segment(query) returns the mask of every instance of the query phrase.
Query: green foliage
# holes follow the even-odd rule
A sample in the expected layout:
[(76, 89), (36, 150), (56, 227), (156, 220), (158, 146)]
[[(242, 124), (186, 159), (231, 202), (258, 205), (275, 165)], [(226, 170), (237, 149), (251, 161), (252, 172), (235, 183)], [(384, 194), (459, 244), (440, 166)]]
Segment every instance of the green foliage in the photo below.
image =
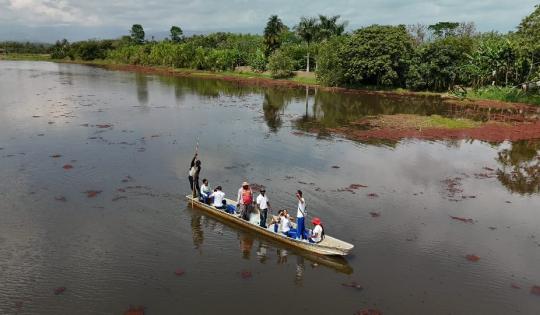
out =
[(396, 26), (389, 26), (373, 25), (358, 30), (353, 34), (347, 38), (338, 53), (340, 61), (337, 66), (343, 74), (342, 84), (349, 86), (367, 85), (386, 86), (404, 86), (405, 78), (413, 51), (413, 42), (404, 25)]
[(55, 45), (50, 50), (52, 60), (53, 59), (64, 59), (68, 56), (70, 49), (70, 45), (66, 38), (60, 41), (56, 41)]
[(523, 19), (518, 27), (515, 38), (518, 48), (518, 61), (521, 65), (525, 73), (523, 81), (536, 80), (540, 79), (540, 5), (537, 5), (532, 13)]
[(272, 54), (269, 59), (268, 68), (270, 70), (272, 78), (287, 78), (292, 76), (294, 68), (294, 60), (290, 56), (286, 54), (280, 49)]
[(265, 56), (267, 57), (271, 55), (274, 51), (280, 47), (282, 43), (282, 39), (281, 34), (289, 29), (284, 25), (280, 18), (276, 15), (272, 15), (268, 20), (267, 24), (264, 30), (264, 34)]
[(249, 61), (248, 64), (254, 70), (258, 72), (262, 72), (266, 70), (266, 66), (267, 62), (265, 55), (261, 50), (257, 50), (257, 51), (252, 57)]
[(530, 104), (540, 105), (540, 95), (530, 92), (526, 92), (522, 90), (517, 88), (509, 87), (488, 86), (481, 88), (472, 90), (468, 92), (467, 97), (475, 99), (490, 99), (511, 102), (529, 103)]
[(6, 54), (43, 54), (48, 53), (51, 48), (51, 44), (38, 43), (26, 42), (5, 41), (0, 43), (0, 49)]
[(339, 23), (337, 22), (341, 16), (339, 15), (328, 17), (323, 15), (319, 15), (318, 34), (317, 33), (318, 40), (323, 41), (327, 40), (335, 36), (340, 36), (344, 33), (347, 22)]
[(143, 44), (145, 39), (145, 33), (142, 26), (139, 24), (134, 24), (131, 29), (130, 34), (133, 43), (138, 44)]
[(180, 27), (176, 26), (172, 26), (170, 30), (170, 38), (172, 42), (177, 43), (181, 42), (182, 41), (183, 33), (182, 29)]
[(439, 39), (433, 42), (422, 45), (417, 49), (412, 59), (411, 65), (407, 74), (407, 87), (417, 90), (427, 89), (431, 90), (440, 91), (448, 90), (456, 84), (467, 84), (466, 75), (463, 75), (463, 70), (465, 65), (469, 60), (467, 56), (472, 52), (474, 41), (468, 37), (448, 37)]
[(76, 58), (83, 59), (81, 60), (88, 61), (98, 59), (104, 59), (108, 56), (108, 52), (112, 47), (112, 41), (108, 40), (101, 41), (93, 40), (89, 40), (87, 41), (83, 41), (77, 42), (72, 44), (70, 48), (70, 56)]
[(344, 45), (347, 38), (342, 36), (338, 37), (336, 36), (321, 44), (318, 55), (317, 61), (318, 67), (316, 73), (318, 81), (324, 85), (336, 87), (345, 82), (344, 75), (344, 68), (339, 66), (341, 62), (341, 53), (344, 49)]

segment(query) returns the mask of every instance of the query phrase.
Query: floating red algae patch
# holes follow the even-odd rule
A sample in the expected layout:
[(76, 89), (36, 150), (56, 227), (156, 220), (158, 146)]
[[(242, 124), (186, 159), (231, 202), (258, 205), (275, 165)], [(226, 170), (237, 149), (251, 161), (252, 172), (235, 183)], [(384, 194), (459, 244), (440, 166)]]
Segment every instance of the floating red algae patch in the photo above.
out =
[(345, 287), (353, 288), (358, 290), (362, 290), (364, 288), (361, 285), (354, 281), (353, 281), (349, 283), (342, 283), (341, 285)]
[(355, 315), (380, 315), (384, 314), (379, 310), (375, 309), (363, 309), (361, 310), (356, 312)]
[(55, 288), (53, 291), (55, 295), (58, 295), (63, 293), (64, 291), (65, 293), (66, 287), (57, 287), (59, 288)]
[(124, 315), (144, 315), (144, 309), (146, 309), (142, 306), (134, 307), (135, 306), (130, 306), (129, 309), (124, 312)]
[(540, 286), (536, 285), (535, 285), (531, 287), (530, 292), (530, 293), (535, 295), (540, 296)]
[(511, 284), (511, 288), (516, 289), (521, 289), (521, 287), (513, 283)]
[(120, 192), (125, 192), (127, 191), (123, 188), (118, 188), (117, 191)]
[(55, 196), (55, 200), (58, 201), (65, 202), (67, 201), (66, 197), (62, 196)]
[(113, 126), (110, 124), (97, 124), (96, 127), (102, 129), (110, 128)]
[(90, 190), (83, 192), (86, 193), (87, 197), (90, 198), (91, 198), (95, 197), (103, 191), (100, 190)]
[(480, 259), (480, 257), (476, 255), (472, 254), (470, 254), (465, 256), (467, 260), (471, 261), (472, 262), (478, 262)]
[(184, 275), (185, 274), (185, 270), (181, 269), (176, 269), (174, 273), (175, 275), (180, 276)]
[(62, 168), (66, 170), (68, 170), (73, 169), (73, 165), (69, 164), (65, 164)]
[(457, 220), (465, 223), (474, 223), (474, 220), (470, 218), (459, 217), (455, 216), (450, 216), (453, 220)]
[(248, 279), (252, 277), (252, 273), (251, 271), (243, 270), (243, 272), (242, 270), (240, 274), (242, 278), (243, 279)]
[(381, 214), (377, 212), (370, 212), (369, 215), (370, 213), (371, 217), (375, 218), (380, 217)]
[(375, 198), (379, 197), (379, 195), (375, 193), (371, 193), (367, 194), (368, 197), (372, 199)]
[(54, 154), (54, 155), (49, 156), (52, 158), (59, 158), (63, 155), (58, 154)]

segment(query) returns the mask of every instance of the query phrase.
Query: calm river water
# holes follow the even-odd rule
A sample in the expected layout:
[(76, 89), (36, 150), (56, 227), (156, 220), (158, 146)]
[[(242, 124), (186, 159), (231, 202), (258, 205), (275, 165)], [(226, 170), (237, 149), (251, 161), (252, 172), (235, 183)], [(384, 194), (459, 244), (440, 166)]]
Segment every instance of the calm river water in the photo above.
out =
[[(362, 143), (341, 139), (324, 132), (324, 127), (334, 127), (365, 115), (404, 113), (448, 115), (448, 109), (435, 98), (387, 98), (380, 96), (340, 95), (311, 90), (297, 89), (244, 87), (225, 81), (164, 77), (112, 71), (87, 66), (38, 62), (0, 62), (0, 314), (121, 314), (131, 306), (145, 306), (145, 314), (352, 314), (364, 308), (377, 308), (384, 314), (540, 314), (540, 297), (530, 292), (532, 287), (540, 284), (540, 140), (511, 143), (487, 143), (476, 141), (431, 142), (412, 140)], [(204, 177), (209, 178), (211, 186), (222, 185), (230, 198), (244, 179), (265, 186), (274, 209), (295, 207), (295, 189), (303, 189), (310, 214), (322, 217), (327, 233), (356, 245), (352, 255), (340, 261), (308, 256), (225, 224), (189, 207), (183, 198), (189, 191), (186, 173), (198, 137)], [(317, 135), (306, 132), (313, 123), (323, 127)], [(478, 255), (479, 261), (468, 261), (466, 255)], [(358, 183), (368, 188), (343, 189)], [(451, 217), (473, 220), (464, 223)], [(356, 282), (362, 289), (351, 287)]]

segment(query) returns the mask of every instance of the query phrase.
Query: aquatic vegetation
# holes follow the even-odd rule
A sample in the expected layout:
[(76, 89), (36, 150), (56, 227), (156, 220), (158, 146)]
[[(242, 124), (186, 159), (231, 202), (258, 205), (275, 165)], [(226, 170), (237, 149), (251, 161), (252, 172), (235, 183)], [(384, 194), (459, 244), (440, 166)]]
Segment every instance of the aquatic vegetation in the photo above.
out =
[(252, 277), (252, 273), (251, 271), (243, 270), (243, 272), (242, 270), (240, 274), (242, 278), (243, 279), (248, 279)]
[(130, 306), (129, 309), (124, 312), (124, 315), (144, 315), (144, 311), (145, 307), (141, 306), (136, 307), (132, 306)]
[(362, 286), (355, 281), (353, 281), (349, 283), (342, 283), (341, 285), (345, 287), (353, 288), (358, 290), (362, 290), (363, 288)]
[(536, 285), (532, 286), (530, 290), (531, 294), (532, 294), (540, 296), (540, 286)]
[(62, 196), (55, 196), (55, 200), (58, 201), (65, 202), (67, 201), (66, 197)]
[(95, 197), (103, 191), (100, 190), (90, 190), (83, 192), (86, 193), (87, 197), (90, 198), (91, 198)]
[(73, 169), (73, 165), (69, 164), (65, 164), (62, 168), (66, 170), (68, 170)]
[(379, 310), (375, 309), (363, 309), (355, 313), (355, 315), (380, 315), (384, 314)]
[(371, 199), (373, 199), (378, 197), (380, 196), (376, 193), (368, 193), (367, 196)]
[(49, 156), (52, 158), (59, 158), (63, 155), (58, 154), (54, 154), (54, 155)]
[(464, 257), (469, 261), (474, 262), (476, 262), (480, 260), (480, 257), (476, 255), (472, 254), (469, 254)]
[(174, 275), (181, 276), (185, 274), (185, 270), (181, 269), (176, 269), (174, 273), (176, 274)]
[(457, 220), (465, 223), (474, 223), (474, 220), (470, 218), (459, 217), (455, 216), (450, 216), (453, 220)]
[(511, 288), (516, 289), (521, 289), (521, 287), (520, 286), (513, 283), (511, 284)]
[(53, 291), (55, 295), (58, 295), (64, 293), (66, 289), (66, 287), (58, 287), (53, 290)]

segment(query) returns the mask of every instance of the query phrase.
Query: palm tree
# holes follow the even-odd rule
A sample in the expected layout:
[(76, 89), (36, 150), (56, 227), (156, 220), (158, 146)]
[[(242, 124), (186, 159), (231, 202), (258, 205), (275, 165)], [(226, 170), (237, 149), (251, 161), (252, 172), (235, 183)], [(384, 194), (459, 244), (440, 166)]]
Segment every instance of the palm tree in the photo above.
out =
[(338, 19), (340, 19), (340, 15), (332, 16), (328, 17), (323, 15), (319, 15), (319, 40), (323, 41), (328, 39), (333, 36), (339, 36), (344, 33), (347, 22), (337, 23)]
[(302, 17), (299, 24), (295, 28), (296, 33), (306, 42), (307, 46), (307, 61), (306, 72), (310, 72), (310, 54), (309, 50), (310, 46), (310, 43), (317, 39), (319, 28), (318, 18), (310, 18)]
[(280, 18), (276, 15), (269, 16), (269, 18), (266, 26), (264, 30), (264, 34), (265, 54), (266, 57), (270, 56), (273, 52), (281, 46), (281, 34), (288, 29), (286, 25), (284, 25)]

